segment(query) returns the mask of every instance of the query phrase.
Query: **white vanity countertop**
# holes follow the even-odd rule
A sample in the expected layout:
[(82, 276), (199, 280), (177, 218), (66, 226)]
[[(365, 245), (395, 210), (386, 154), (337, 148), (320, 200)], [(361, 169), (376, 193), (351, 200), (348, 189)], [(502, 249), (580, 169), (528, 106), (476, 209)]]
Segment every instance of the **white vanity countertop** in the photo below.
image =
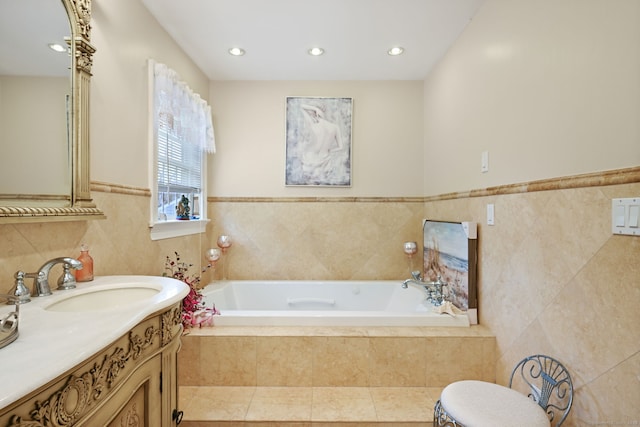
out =
[[(92, 282), (78, 283), (76, 289), (59, 291), (54, 289), (53, 295), (42, 297), (32, 297), (31, 302), (21, 305), (19, 317), (19, 335), (17, 340), (0, 350), (0, 409), (5, 407), (78, 365), (118, 339), (147, 317), (182, 300), (188, 294), (189, 288), (185, 283), (172, 278), (156, 276), (106, 276), (95, 278)], [(110, 307), (99, 308), (94, 311), (51, 311), (46, 308), (59, 301), (74, 295), (105, 289), (127, 287), (148, 286), (158, 289), (158, 293), (144, 299)], [(14, 310), (15, 306), (0, 304), (0, 317)]]

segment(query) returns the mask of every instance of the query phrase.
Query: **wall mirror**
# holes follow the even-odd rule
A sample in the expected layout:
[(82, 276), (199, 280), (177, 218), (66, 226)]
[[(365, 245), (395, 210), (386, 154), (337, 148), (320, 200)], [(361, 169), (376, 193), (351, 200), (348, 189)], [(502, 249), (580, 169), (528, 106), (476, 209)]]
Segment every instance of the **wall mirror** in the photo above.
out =
[[(90, 43), (91, 0), (3, 0), (0, 4), (0, 223), (34, 221), (59, 221), (104, 218), (104, 214), (93, 204), (90, 193), (89, 156), (89, 93), (92, 62), (95, 50)], [(47, 45), (56, 43), (62, 47), (62, 52), (56, 52)]]

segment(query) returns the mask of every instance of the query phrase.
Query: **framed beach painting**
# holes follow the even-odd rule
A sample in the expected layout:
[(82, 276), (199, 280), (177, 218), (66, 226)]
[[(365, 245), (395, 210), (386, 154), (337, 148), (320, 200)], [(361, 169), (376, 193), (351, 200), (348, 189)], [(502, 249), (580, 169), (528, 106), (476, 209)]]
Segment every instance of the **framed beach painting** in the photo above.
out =
[(478, 306), (477, 291), (477, 223), (471, 222), (452, 222), (425, 220), (423, 226), (423, 272), (425, 281), (436, 281), (440, 275), (442, 281), (446, 283), (449, 295), (447, 299), (460, 309), (466, 311), (472, 324), (477, 324), (477, 310)]
[(353, 98), (307, 97), (286, 97), (286, 161), (285, 182), (286, 186), (328, 186), (347, 187), (351, 186), (352, 147), (352, 120)]

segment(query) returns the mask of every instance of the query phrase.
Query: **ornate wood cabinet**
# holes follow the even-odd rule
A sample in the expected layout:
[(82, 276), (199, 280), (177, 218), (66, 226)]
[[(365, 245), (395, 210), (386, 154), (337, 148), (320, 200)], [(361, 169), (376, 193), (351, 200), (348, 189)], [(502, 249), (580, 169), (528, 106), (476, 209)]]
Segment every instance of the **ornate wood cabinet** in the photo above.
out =
[[(177, 353), (180, 346), (181, 325), (180, 302), (167, 309), (148, 317), (114, 342), (79, 365), (0, 411), (0, 427), (54, 427), (83, 426), (88, 427), (105, 426), (114, 427), (159, 426), (166, 427), (176, 425), (174, 413), (177, 409)], [(46, 348), (42, 348), (43, 358), (46, 364)], [(83, 351), (70, 347), (69, 351)]]

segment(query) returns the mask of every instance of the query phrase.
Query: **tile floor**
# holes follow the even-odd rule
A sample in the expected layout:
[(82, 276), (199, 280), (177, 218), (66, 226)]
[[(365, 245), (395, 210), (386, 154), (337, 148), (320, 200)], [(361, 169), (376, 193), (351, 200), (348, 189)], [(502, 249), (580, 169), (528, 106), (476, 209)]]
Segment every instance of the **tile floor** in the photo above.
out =
[(207, 427), (216, 426), (233, 427), (257, 425), (262, 427), (271, 426), (319, 427), (324, 425), (335, 427), (344, 425), (349, 427), (362, 426), (432, 426), (433, 407), (442, 388), (422, 387), (265, 387), (203, 386), (181, 386), (179, 398), (184, 415), (182, 425), (188, 427)]

